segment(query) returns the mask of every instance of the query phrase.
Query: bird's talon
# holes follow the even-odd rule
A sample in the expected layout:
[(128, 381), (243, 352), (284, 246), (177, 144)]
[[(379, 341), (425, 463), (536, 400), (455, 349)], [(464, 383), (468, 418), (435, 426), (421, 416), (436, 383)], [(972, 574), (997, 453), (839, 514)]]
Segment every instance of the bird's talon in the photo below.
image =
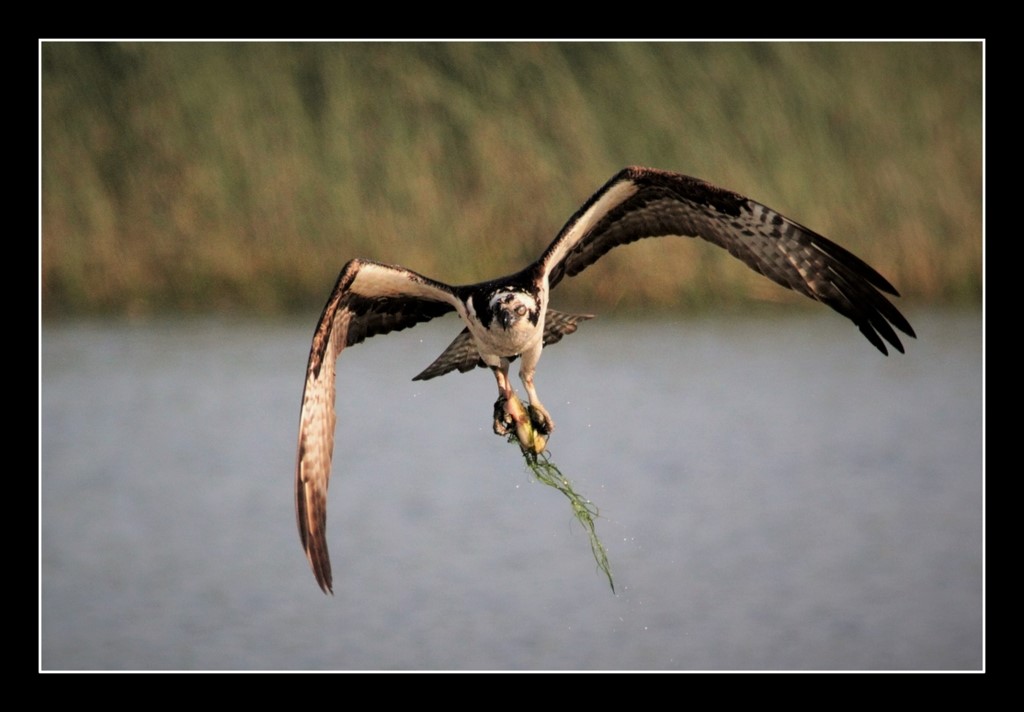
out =
[(512, 432), (515, 423), (507, 408), (507, 399), (503, 396), (499, 396), (494, 405), (494, 417), (493, 430), (495, 434), (504, 437), (508, 436)]
[(528, 409), (531, 422), (535, 430), (542, 435), (548, 435), (554, 430), (554, 424), (549, 414), (542, 408), (531, 404)]

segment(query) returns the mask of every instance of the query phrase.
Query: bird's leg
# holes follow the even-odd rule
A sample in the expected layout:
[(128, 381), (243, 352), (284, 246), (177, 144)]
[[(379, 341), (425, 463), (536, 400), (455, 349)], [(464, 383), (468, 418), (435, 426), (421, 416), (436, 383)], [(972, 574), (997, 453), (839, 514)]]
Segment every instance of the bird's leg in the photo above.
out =
[[(537, 426), (539, 415), (532, 405), (527, 409), (513, 390), (508, 375), (509, 359), (502, 358), (499, 362), (489, 364), (495, 376), (499, 391), (499, 396), (494, 406), (494, 432), (501, 436), (515, 439), (525, 454), (535, 456), (543, 452), (547, 441), (546, 435), (549, 430), (542, 431)], [(543, 422), (550, 423), (550, 417)]]
[(550, 415), (537, 396), (533, 381), (532, 375), (523, 377), (523, 382), (529, 395), (530, 401), (528, 409), (530, 418), (535, 429), (543, 435), (548, 435), (554, 430), (554, 422)]
[(538, 346), (523, 353), (519, 375), (529, 396), (530, 403), (529, 408), (529, 415), (534, 428), (543, 435), (549, 435), (554, 429), (554, 421), (539, 399), (533, 380), (536, 366), (543, 346), (539, 343)]
[(496, 379), (500, 395), (494, 405), (494, 418), (493, 429), (495, 433), (503, 437), (508, 435), (515, 429), (515, 419), (507, 406), (510, 399), (515, 398), (508, 376), (508, 361), (503, 359), (500, 365), (491, 367)]

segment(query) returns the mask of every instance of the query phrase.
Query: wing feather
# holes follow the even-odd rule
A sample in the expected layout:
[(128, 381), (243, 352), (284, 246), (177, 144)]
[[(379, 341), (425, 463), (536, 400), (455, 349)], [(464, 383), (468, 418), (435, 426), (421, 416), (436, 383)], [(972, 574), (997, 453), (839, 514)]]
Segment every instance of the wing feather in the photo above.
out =
[(332, 592), (332, 576), (326, 537), (327, 494), (332, 462), (336, 418), (335, 409), (335, 383), (336, 361), (345, 347), (359, 343), (369, 337), (403, 329), (454, 310), (457, 301), (450, 287), (402, 268), (363, 260), (352, 260), (343, 268), (322, 313), (313, 337), (301, 407), (295, 484), (296, 516), (300, 539), (318, 584), (324, 592)]
[(825, 304), (853, 321), (873, 345), (887, 355), (886, 341), (902, 353), (903, 347), (893, 327), (912, 337), (916, 335), (909, 323), (882, 293), (899, 296), (897, 290), (873, 268), (848, 251), (819, 234), (746, 197), (685, 175), (632, 166), (617, 173), (572, 216), (539, 260), (539, 269), (546, 274), (553, 289), (564, 277), (580, 273), (612, 249), (644, 238), (666, 236), (699, 237), (723, 248), (757, 272), (779, 284)]

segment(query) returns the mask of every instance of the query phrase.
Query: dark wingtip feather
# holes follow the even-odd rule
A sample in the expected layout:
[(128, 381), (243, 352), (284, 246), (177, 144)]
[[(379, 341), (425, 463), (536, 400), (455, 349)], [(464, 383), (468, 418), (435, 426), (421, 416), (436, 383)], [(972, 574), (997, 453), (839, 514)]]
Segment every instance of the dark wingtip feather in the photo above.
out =
[[(324, 593), (333, 595), (333, 581), (329, 557), (325, 551), (320, 552), (314, 547), (309, 547), (306, 552), (313, 571), (316, 582)], [(323, 546), (326, 547), (326, 541)]]
[[(875, 330), (870, 323), (862, 322), (858, 324), (860, 332), (869, 340), (869, 342), (873, 345), (884, 355), (889, 356), (888, 351), (884, 342)], [(899, 351), (903, 351), (901, 347)]]
[(322, 591), (327, 595), (333, 595), (333, 585), (332, 578), (329, 571), (325, 579), (318, 582)]

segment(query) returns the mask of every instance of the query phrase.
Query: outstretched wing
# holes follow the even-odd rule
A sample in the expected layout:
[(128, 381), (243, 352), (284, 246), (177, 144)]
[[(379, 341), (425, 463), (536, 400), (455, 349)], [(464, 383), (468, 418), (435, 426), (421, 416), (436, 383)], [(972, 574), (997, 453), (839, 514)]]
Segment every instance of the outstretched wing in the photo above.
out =
[[(486, 365), (481, 358), (475, 341), (467, 326), (462, 330), (439, 357), (423, 371), (415, 376), (412, 380), (428, 380), (448, 373), (456, 369), (463, 373), (467, 372), (478, 366), (482, 368)], [(545, 325), (543, 341), (545, 347), (561, 340), (565, 335), (573, 333), (577, 330), (579, 322), (593, 318), (593, 315), (575, 315), (548, 309), (545, 316)]]
[(680, 174), (633, 166), (617, 173), (573, 215), (537, 263), (554, 288), (564, 277), (578, 274), (613, 248), (645, 238), (673, 235), (699, 237), (717, 245), (773, 281), (823, 303), (852, 320), (870, 342), (887, 355), (886, 341), (901, 352), (905, 351), (893, 327), (910, 336), (915, 336), (912, 326), (882, 293), (899, 296), (895, 288), (868, 264), (835, 243), (763, 205), (738, 194)]
[(351, 260), (342, 270), (320, 318), (312, 342), (301, 408), (295, 483), (296, 513), (300, 539), (318, 583), (325, 592), (332, 592), (332, 577), (325, 533), (326, 519), (326, 499), (331, 468), (335, 422), (335, 363), (344, 348), (361, 342), (369, 337), (407, 328), (454, 310), (458, 302), (450, 287), (403, 268), (362, 260)]

